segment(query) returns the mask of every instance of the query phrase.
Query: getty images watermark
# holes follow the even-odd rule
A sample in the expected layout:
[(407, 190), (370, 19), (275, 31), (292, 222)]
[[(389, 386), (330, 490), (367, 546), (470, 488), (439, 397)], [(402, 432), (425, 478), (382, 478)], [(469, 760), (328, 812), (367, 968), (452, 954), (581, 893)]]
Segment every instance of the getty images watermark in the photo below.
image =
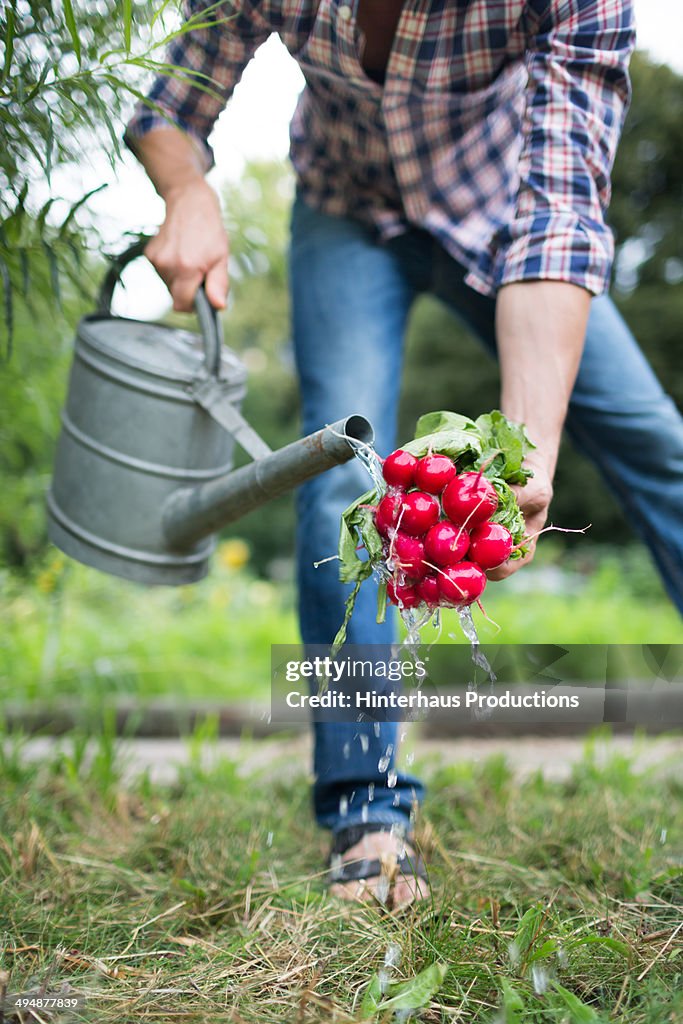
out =
[(683, 726), (683, 645), (486, 645), (475, 650), (475, 664), (469, 645), (442, 644), (415, 650), (384, 645), (346, 645), (335, 658), (325, 646), (276, 645), (272, 650), (272, 721), (285, 723), (312, 718), (318, 721), (404, 721), (416, 719), (438, 720), (441, 731), (475, 728), (483, 721), (527, 726), (554, 723), (575, 728), (608, 722), (667, 729)]

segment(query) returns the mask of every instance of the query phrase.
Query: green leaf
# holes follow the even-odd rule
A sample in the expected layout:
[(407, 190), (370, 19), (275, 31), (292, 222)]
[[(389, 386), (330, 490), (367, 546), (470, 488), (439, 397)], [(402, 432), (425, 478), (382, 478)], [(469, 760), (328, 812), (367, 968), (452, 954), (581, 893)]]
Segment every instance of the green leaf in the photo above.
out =
[(4, 302), (4, 319), (7, 332), (7, 343), (5, 355), (6, 362), (10, 360), (12, 352), (12, 347), (14, 332), (13, 287), (8, 267), (5, 261), (0, 257), (0, 279), (2, 282)]
[(131, 40), (133, 16), (132, 4), (132, 0), (123, 0), (123, 15), (124, 43), (126, 52), (129, 53), (131, 48)]
[(48, 213), (54, 202), (56, 197), (52, 197), (45, 203), (38, 213), (36, 221), (38, 235), (42, 237), (44, 233), (46, 220)]
[(48, 117), (45, 141), (45, 155), (44, 166), (46, 178), (49, 184), (51, 177), (54, 148), (54, 130), (52, 118)]
[(61, 309), (61, 290), (60, 283), (58, 262), (56, 254), (54, 250), (49, 243), (43, 241), (43, 247), (48, 262), (52, 292), (57, 306)]
[(482, 450), (476, 468), (485, 467), (486, 476), (499, 476), (507, 482), (513, 484), (524, 485), (532, 471), (523, 467), (523, 458), (535, 447), (528, 437), (524, 425), (511, 422), (498, 410), (494, 410), (490, 413), (481, 415), (476, 421), (482, 441)]
[(335, 657), (345, 642), (346, 638), (347, 627), (353, 612), (362, 581), (360, 578), (354, 586), (345, 603), (345, 612), (344, 619), (334, 639), (331, 650), (331, 657)]
[(360, 1016), (363, 1020), (376, 1018), (382, 995), (381, 983), (378, 975), (376, 973), (371, 979), (364, 993), (359, 1010)]
[(553, 981), (552, 984), (563, 1005), (569, 1012), (569, 1020), (568, 1024), (600, 1024), (602, 1018), (589, 1006), (584, 1003), (576, 996), (561, 985), (557, 981)]
[(442, 986), (449, 968), (447, 964), (439, 963), (433, 963), (413, 978), (405, 982), (390, 987), (391, 997), (381, 1003), (379, 1009), (383, 1012), (388, 1009), (397, 1010), (416, 1010), (425, 1007)]
[(158, 20), (162, 17), (168, 6), (171, 0), (165, 0), (157, 9), (153, 17), (151, 22), (150, 27), (153, 28)]
[[(511, 533), (514, 545), (520, 544), (526, 532), (525, 522), (515, 495), (507, 483), (501, 478), (487, 478), (491, 481), (496, 490), (499, 502), (497, 509), (491, 518), (492, 521), (504, 525)], [(513, 559), (521, 557), (527, 551), (526, 546), (513, 551), (511, 556)]]
[(502, 992), (502, 1008), (504, 1015), (501, 1024), (522, 1024), (523, 1020), (521, 1014), (525, 1009), (523, 1000), (521, 996), (506, 978), (500, 978), (500, 984)]
[(418, 457), (422, 457), (430, 451), (447, 455), (456, 461), (465, 455), (478, 456), (481, 452), (481, 443), (476, 432), (453, 427), (423, 435), (403, 445), (403, 449)]
[(94, 195), (108, 187), (107, 182), (90, 190), (78, 200), (70, 207), (59, 229), (59, 236), (61, 240), (64, 236), (77, 211)]
[(630, 955), (630, 950), (627, 944), (608, 936), (589, 935), (578, 939), (568, 944), (569, 949), (585, 945), (599, 945), (609, 949), (621, 955), (627, 959)]
[(57, 67), (57, 63), (52, 61), (46, 61), (42, 69), (40, 76), (31, 90), (27, 95), (25, 102), (29, 103), (33, 101), (42, 89), (51, 70)]
[[(347, 507), (341, 518), (338, 551), (340, 562), (339, 578), (343, 582), (353, 582), (365, 579), (371, 574), (372, 570), (370, 563), (360, 558), (357, 549), (361, 537), (358, 527), (364, 522), (368, 542), (376, 558), (381, 552), (381, 541), (372, 523), (372, 531), (367, 516), (363, 515), (364, 510), (359, 506), (375, 504), (377, 499), (376, 492), (372, 490), (363, 494)], [(374, 530), (375, 537), (371, 536)]]
[(5, 55), (2, 79), (3, 84), (7, 81), (11, 67), (14, 50), (15, 24), (15, 4), (11, 2), (7, 9), (4, 39)]
[(67, 28), (69, 32), (76, 57), (80, 68), (82, 59), (81, 48), (81, 44), (72, 4), (72, 0), (63, 0), (64, 16)]
[(384, 622), (386, 618), (387, 596), (387, 584), (385, 580), (381, 580), (379, 584), (377, 596), (377, 611), (376, 622), (380, 624)]
[(533, 946), (542, 933), (542, 927), (547, 913), (541, 904), (536, 904), (526, 911), (519, 924), (513, 941), (519, 953), (523, 966), (528, 960)]
[(454, 430), (459, 431), (468, 430), (477, 431), (477, 426), (474, 421), (467, 417), (450, 411), (436, 411), (421, 416), (417, 422), (414, 438), (417, 439), (426, 435), (446, 430)]

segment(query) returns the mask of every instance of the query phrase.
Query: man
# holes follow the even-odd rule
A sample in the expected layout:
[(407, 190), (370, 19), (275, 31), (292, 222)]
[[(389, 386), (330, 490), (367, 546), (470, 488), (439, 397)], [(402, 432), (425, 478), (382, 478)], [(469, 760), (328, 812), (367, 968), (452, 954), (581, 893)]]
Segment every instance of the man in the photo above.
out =
[[(126, 138), (166, 203), (166, 220), (146, 252), (171, 289), (176, 310), (189, 310), (201, 280), (216, 308), (226, 305), (228, 247), (216, 197), (203, 178), (213, 159), (206, 138), (254, 51), (274, 30), (300, 64), (307, 82), (290, 130), (298, 190), (292, 219), (291, 278), (294, 341), (302, 394), (305, 433), (352, 411), (367, 415), (375, 425), (380, 453), (394, 447), (402, 339), (410, 303), (423, 290), (438, 294), (501, 360), (501, 410), (525, 424), (537, 447), (529, 461), (535, 476), (519, 494), (530, 534), (545, 523), (564, 420), (574, 440), (597, 463), (651, 549), (673, 598), (683, 607), (683, 425), (604, 290), (609, 280), (614, 242), (603, 220), (610, 194), (610, 172), (629, 97), (628, 60), (634, 44), (631, 2), (619, 0), (229, 0), (208, 16), (214, 23), (176, 41), (168, 62), (188, 68), (189, 79), (159, 78), (129, 126)], [(378, 885), (379, 860), (409, 843), (394, 894), (395, 906), (425, 894), (410, 844), (413, 807), (423, 796), (419, 780), (392, 770), (397, 746), (396, 726), (316, 725), (314, 802), (318, 822), (333, 831), (333, 852), (344, 861), (334, 892), (351, 899)], [(313, 562), (335, 550), (340, 510), (366, 486), (361, 466), (351, 465), (327, 473), (303, 487), (299, 506), (298, 551), (301, 630), (304, 643), (329, 644), (342, 618), (344, 597), (333, 562), (314, 570)], [(349, 630), (349, 643), (388, 643), (390, 627), (375, 625), (375, 596), (366, 583)], [(501, 579), (521, 566), (519, 561), (492, 574)], [(205, 6), (191, 1), (190, 14)]]

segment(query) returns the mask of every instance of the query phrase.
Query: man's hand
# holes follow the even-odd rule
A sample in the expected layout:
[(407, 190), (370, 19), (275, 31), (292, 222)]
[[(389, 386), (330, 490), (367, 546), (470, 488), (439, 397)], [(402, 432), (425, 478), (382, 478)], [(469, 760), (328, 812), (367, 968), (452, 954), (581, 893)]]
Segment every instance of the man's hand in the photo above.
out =
[(525, 464), (534, 471), (534, 476), (528, 480), (525, 486), (513, 486), (512, 489), (516, 496), (525, 519), (526, 527), (526, 534), (534, 538), (528, 543), (529, 553), (520, 559), (509, 560), (499, 567), (486, 573), (491, 580), (500, 580), (506, 578), (531, 561), (534, 557), (536, 545), (536, 536), (543, 528), (547, 520), (549, 507), (553, 495), (552, 480), (547, 467), (542, 459), (535, 461), (532, 454), (525, 460)]
[(204, 280), (207, 298), (215, 308), (222, 309), (226, 305), (228, 289), (228, 239), (223, 225), (218, 197), (212, 188), (201, 178), (171, 189), (165, 194), (166, 216), (157, 236), (146, 246), (145, 254), (167, 285), (173, 298), (173, 308), (177, 311), (192, 311), (196, 291)]
[[(524, 487), (513, 487), (525, 518), (527, 535), (536, 535), (545, 524), (552, 495), (552, 484), (562, 430), (584, 343), (591, 296), (585, 289), (563, 282), (534, 281), (509, 284), (501, 288), (496, 303), (496, 329), (502, 376), (501, 410), (512, 420), (524, 423), (536, 448), (524, 462), (535, 474)], [(503, 579), (532, 561), (536, 543), (535, 537), (529, 544), (529, 554), (522, 559), (510, 560), (488, 574), (493, 579)]]
[(174, 127), (153, 129), (135, 143), (135, 152), (166, 205), (166, 216), (157, 236), (146, 247), (145, 254), (168, 286), (173, 298), (174, 310), (191, 312), (196, 291), (204, 280), (208, 299), (215, 308), (225, 308), (228, 290), (228, 240), (222, 221), (220, 206), (216, 193), (205, 181), (206, 160), (191, 138)]

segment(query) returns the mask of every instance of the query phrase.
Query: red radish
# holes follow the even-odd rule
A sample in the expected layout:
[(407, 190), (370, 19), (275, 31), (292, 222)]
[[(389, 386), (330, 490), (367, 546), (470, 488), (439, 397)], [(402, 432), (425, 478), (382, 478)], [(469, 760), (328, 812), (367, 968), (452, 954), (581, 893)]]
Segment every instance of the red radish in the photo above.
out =
[(447, 567), (438, 574), (438, 581), (439, 591), (442, 601), (457, 606), (469, 605), (479, 598), (486, 586), (487, 578), (483, 570), (477, 565), (468, 561), (463, 561), (455, 565)]
[(426, 492), (433, 494), (439, 494), (456, 474), (456, 467), (452, 460), (446, 455), (434, 454), (428, 454), (419, 460), (414, 476), (415, 486)]
[(379, 503), (375, 515), (375, 524), (378, 531), (382, 536), (387, 536), (390, 530), (396, 527), (401, 508), (402, 495), (398, 494), (386, 494)]
[(465, 525), (471, 528), (488, 520), (497, 508), (498, 500), (495, 488), (480, 472), (466, 472), (454, 478), (445, 488), (442, 498), (443, 510), (450, 520), (458, 525)]
[(401, 487), (406, 489), (413, 484), (416, 469), (418, 465), (417, 457), (402, 449), (398, 449), (389, 455), (384, 461), (382, 470), (385, 481), (391, 486)]
[(408, 609), (416, 606), (421, 602), (415, 587), (395, 583), (392, 579), (387, 584), (387, 595), (392, 604)]
[(469, 533), (464, 529), (444, 520), (435, 524), (427, 533), (424, 543), (424, 549), (428, 561), (440, 566), (452, 565), (464, 558), (469, 546)]
[(391, 542), (390, 553), (396, 566), (407, 575), (414, 578), (420, 578), (426, 575), (427, 567), (424, 562), (424, 545), (422, 541), (401, 531), (397, 530)]
[(440, 509), (438, 501), (432, 496), (419, 491), (412, 491), (402, 497), (401, 505), (400, 526), (403, 531), (412, 536), (420, 536), (427, 532), (439, 519)]
[(497, 567), (507, 560), (511, 553), (513, 545), (513, 541), (510, 531), (499, 523), (486, 522), (472, 531), (468, 555), (470, 560), (474, 562), (484, 569), (492, 569)]
[(428, 575), (416, 585), (415, 589), (420, 600), (430, 606), (438, 606), (440, 599), (439, 589), (436, 575)]

